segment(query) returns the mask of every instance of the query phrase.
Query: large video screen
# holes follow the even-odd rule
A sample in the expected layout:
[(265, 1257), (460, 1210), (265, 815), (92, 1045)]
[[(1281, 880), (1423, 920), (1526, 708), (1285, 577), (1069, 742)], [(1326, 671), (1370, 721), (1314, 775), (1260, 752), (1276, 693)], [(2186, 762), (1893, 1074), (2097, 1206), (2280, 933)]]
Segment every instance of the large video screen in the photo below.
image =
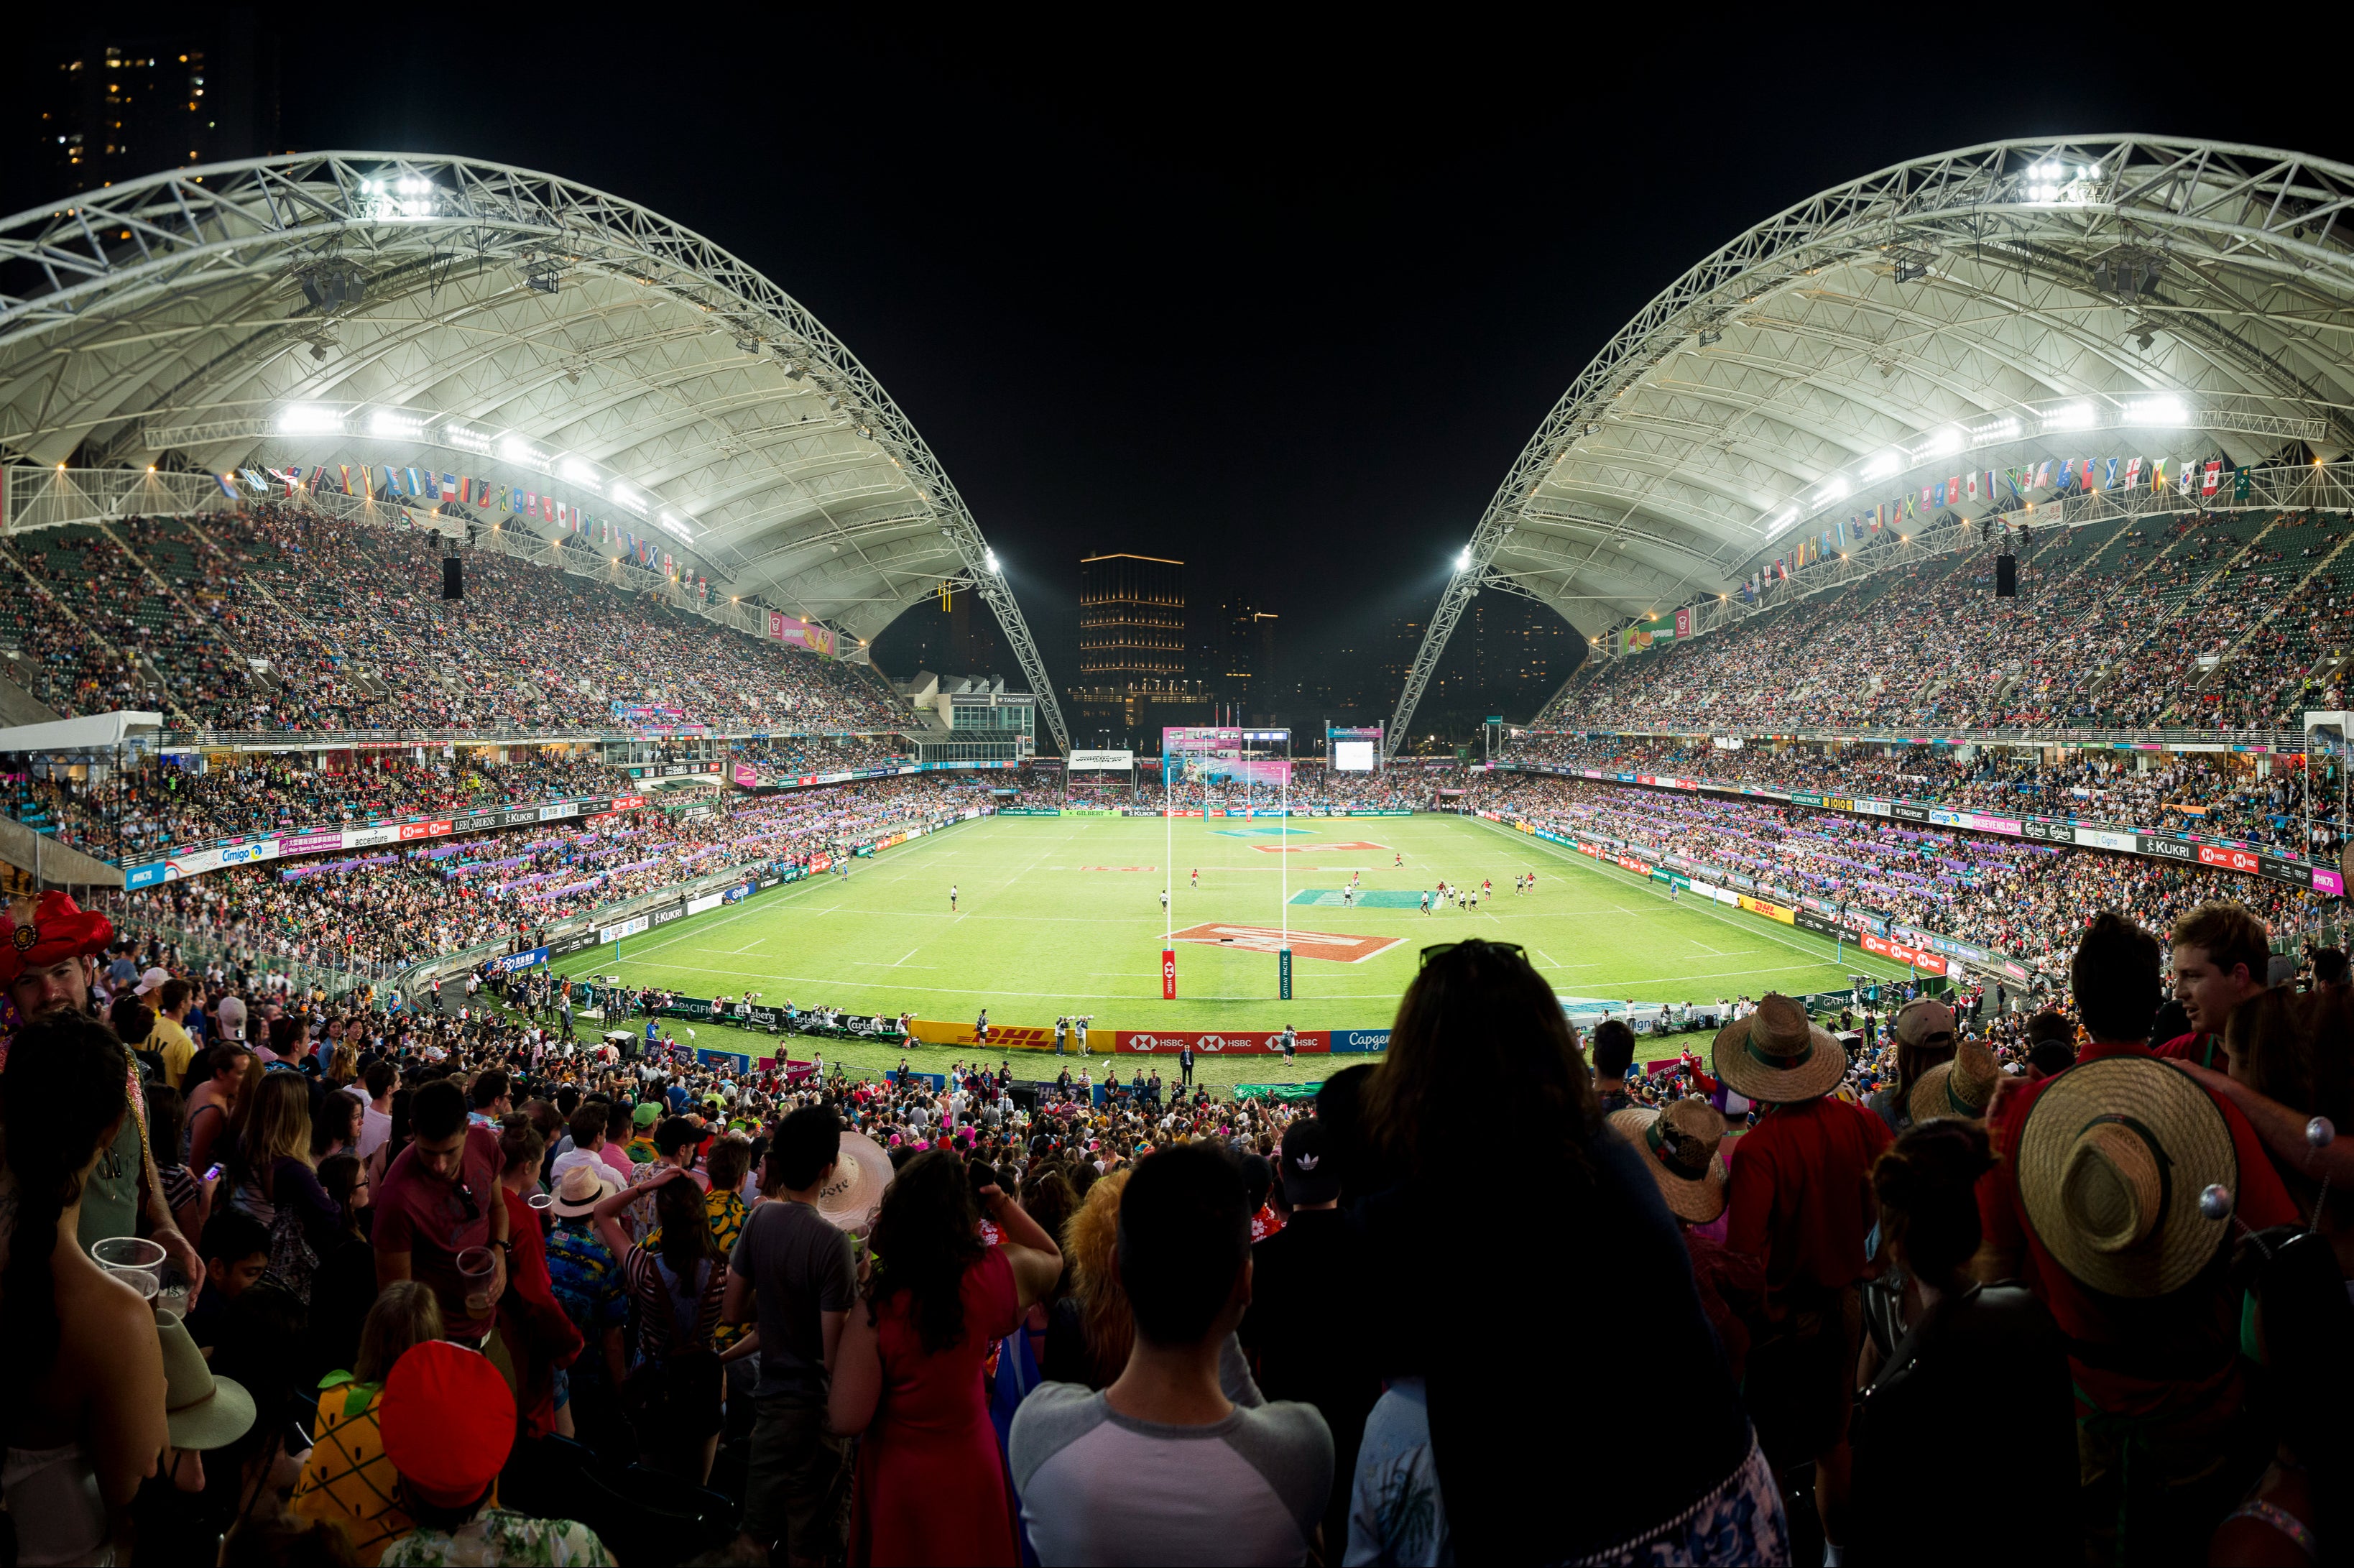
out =
[(1336, 771), (1373, 771), (1376, 766), (1374, 743), (1368, 740), (1335, 740), (1332, 744), (1331, 767)]

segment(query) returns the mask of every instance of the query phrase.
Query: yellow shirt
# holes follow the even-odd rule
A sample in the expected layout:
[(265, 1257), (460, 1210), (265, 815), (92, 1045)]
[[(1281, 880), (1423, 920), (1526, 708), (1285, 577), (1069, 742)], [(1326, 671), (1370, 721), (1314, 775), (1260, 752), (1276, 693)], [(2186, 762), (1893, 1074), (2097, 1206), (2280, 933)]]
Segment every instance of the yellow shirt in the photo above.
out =
[(184, 1088), (186, 1075), (196, 1052), (195, 1042), (181, 1024), (159, 1012), (155, 1016), (149, 1042), (158, 1046), (164, 1065), (167, 1082), (175, 1088)]

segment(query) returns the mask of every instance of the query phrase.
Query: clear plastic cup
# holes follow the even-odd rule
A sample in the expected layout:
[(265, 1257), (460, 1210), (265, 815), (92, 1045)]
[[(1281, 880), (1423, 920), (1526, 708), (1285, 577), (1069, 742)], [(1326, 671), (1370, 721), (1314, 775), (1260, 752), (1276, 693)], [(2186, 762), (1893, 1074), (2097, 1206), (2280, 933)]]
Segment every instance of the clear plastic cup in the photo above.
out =
[(456, 1262), (464, 1287), (464, 1302), (470, 1316), (480, 1317), (488, 1313), (492, 1305), (492, 1284), (494, 1264), (493, 1252), (487, 1245), (466, 1248), (458, 1255)]
[(106, 1237), (91, 1245), (90, 1254), (101, 1267), (138, 1292), (144, 1300), (154, 1301), (162, 1289), (161, 1272), (165, 1255), (164, 1248), (154, 1242), (136, 1236)]

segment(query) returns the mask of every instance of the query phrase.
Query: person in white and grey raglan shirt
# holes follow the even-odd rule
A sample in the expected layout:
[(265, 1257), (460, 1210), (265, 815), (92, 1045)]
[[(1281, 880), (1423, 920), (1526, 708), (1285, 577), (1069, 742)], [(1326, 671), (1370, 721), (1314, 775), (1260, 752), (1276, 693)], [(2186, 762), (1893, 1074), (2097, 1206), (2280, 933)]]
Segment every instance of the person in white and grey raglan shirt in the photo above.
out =
[(1073, 1383), (1043, 1383), (1022, 1404), (1010, 1428), (1008, 1451), (1024, 1529), (1042, 1565), (1301, 1563), (1311, 1549), (1331, 1485), (1334, 1445), (1322, 1415), (1307, 1404), (1263, 1402), (1232, 1340), (1249, 1298), (1250, 1213), (1239, 1169), (1221, 1149), (1191, 1143), (1151, 1154), (1138, 1165), (1120, 1196), (1117, 1262), (1135, 1318), (1135, 1344), (1122, 1374), (1100, 1393)]

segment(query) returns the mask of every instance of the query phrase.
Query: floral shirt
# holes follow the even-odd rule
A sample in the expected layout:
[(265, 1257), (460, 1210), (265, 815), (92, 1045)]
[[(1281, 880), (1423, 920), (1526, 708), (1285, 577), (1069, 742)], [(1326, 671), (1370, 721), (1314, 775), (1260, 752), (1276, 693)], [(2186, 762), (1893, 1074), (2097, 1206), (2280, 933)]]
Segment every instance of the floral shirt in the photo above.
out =
[(613, 1565), (616, 1560), (589, 1528), (573, 1520), (536, 1519), (493, 1508), (453, 1532), (418, 1530), (394, 1542), (380, 1559), (383, 1568), (427, 1568), (430, 1565), (525, 1565), (528, 1568), (559, 1568), (563, 1565)]
[(546, 1238), (546, 1260), (553, 1296), (588, 1343), (588, 1349), (570, 1369), (573, 1378), (604, 1379), (608, 1367), (599, 1344), (606, 1330), (626, 1325), (628, 1311), (627, 1284), (609, 1247), (584, 1222), (558, 1222)]

